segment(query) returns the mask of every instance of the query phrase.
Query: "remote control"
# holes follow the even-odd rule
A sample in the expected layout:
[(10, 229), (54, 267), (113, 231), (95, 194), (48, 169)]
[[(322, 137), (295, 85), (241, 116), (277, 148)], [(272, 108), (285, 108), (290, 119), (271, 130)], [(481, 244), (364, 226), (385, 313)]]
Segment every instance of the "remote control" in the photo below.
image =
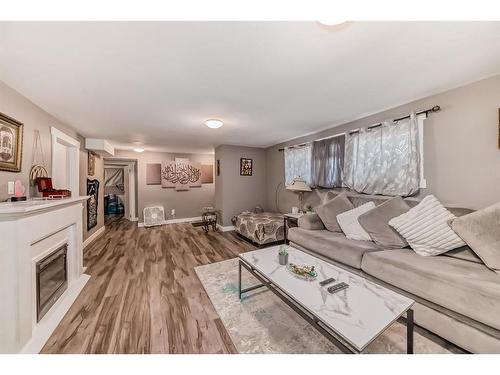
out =
[(350, 286), (344, 282), (343, 282), (336, 284), (332, 286), (331, 286), (327, 289), (329, 293), (333, 293), (332, 294), (347, 288)]
[(335, 282), (335, 279), (333, 278), (329, 278), (325, 280), (324, 280), (320, 282), (319, 281), (320, 286), (324, 286), (333, 282)]

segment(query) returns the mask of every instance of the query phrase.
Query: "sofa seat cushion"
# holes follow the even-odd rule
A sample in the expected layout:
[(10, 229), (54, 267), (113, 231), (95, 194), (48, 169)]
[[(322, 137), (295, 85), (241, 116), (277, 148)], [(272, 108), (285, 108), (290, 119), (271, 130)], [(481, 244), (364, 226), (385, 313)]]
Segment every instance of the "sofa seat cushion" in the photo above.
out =
[(344, 234), (333, 232), (326, 230), (308, 230), (298, 227), (289, 229), (288, 235), (288, 239), (292, 242), (300, 246), (334, 261), (336, 261), (358, 269), (361, 269), (361, 262), (363, 255), (367, 252), (382, 250), (373, 242), (351, 240), (347, 239)]
[(500, 276), (482, 264), (453, 258), (447, 256), (423, 257), (408, 249), (388, 250), (364, 254), (362, 265), (362, 271), (392, 285), (438, 305), (466, 316), (500, 330), (500, 320), (497, 315), (500, 310)]

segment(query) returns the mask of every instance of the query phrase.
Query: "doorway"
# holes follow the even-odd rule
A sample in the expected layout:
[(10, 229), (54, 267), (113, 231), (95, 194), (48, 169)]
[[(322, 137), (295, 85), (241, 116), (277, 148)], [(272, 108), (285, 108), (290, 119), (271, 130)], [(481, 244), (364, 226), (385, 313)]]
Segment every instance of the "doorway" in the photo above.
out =
[(136, 192), (137, 186), (137, 162), (128, 160), (112, 159), (104, 158), (104, 201), (105, 225), (108, 225), (115, 221), (120, 220), (123, 218), (130, 221), (137, 221), (137, 196)]

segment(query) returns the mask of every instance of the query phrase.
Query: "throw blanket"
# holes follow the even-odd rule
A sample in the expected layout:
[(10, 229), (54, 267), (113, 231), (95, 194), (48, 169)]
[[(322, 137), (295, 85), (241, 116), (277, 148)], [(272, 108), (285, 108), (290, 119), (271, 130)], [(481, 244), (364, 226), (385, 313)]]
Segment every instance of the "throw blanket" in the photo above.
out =
[(284, 216), (278, 213), (266, 212), (256, 213), (245, 211), (238, 215), (234, 224), (236, 232), (260, 245), (273, 242), (282, 241), (284, 238)]

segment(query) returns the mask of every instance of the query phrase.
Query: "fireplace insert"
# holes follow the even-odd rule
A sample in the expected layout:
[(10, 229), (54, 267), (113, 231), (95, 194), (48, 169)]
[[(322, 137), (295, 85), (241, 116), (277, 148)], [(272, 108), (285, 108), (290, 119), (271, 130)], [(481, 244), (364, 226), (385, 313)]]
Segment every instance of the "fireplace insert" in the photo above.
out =
[(57, 249), (53, 252), (36, 263), (37, 318), (37, 322), (41, 320), (42, 318), (64, 292), (67, 288), (68, 279), (67, 270), (67, 243)]

